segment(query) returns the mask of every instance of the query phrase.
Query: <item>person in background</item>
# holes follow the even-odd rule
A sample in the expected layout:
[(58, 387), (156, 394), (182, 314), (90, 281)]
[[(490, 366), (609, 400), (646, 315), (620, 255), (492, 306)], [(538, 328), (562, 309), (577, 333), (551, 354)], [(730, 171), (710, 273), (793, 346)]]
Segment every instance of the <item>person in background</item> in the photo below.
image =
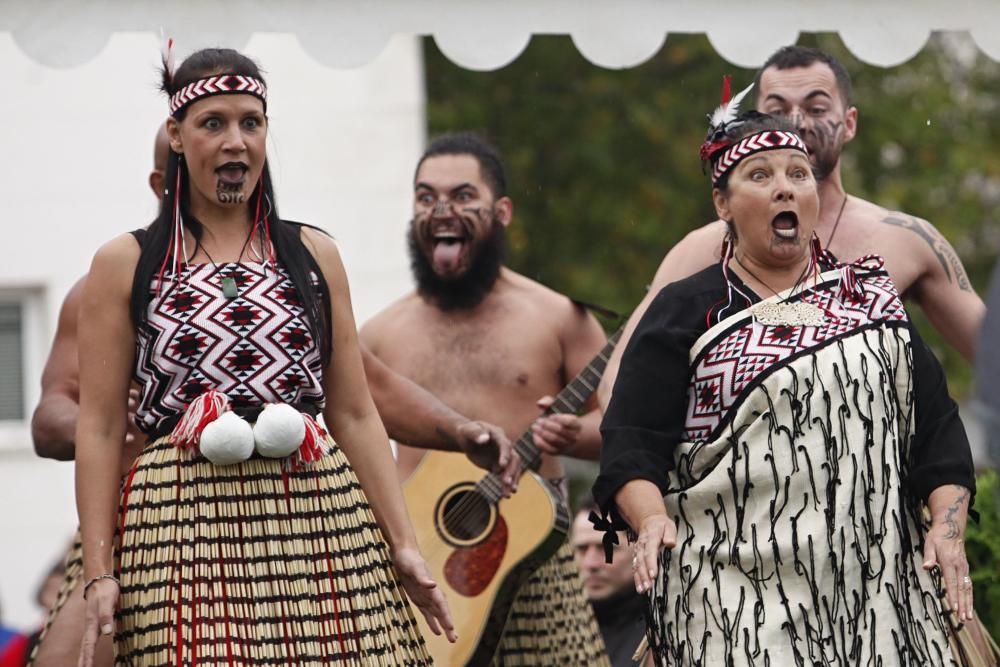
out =
[[(477, 135), (465, 132), (444, 135), (431, 142), (416, 166), (413, 185), (413, 216), (407, 231), (415, 287), (362, 326), (361, 340), (380, 360), (470, 417), (492, 420), (510, 434), (532, 430), (533, 441), (543, 454), (538, 472), (564, 498), (565, 475), (559, 455), (596, 459), (600, 444), (596, 401), (592, 397), (584, 405), (584, 414), (544, 414), (553, 397), (604, 347), (606, 336), (594, 317), (568, 298), (504, 266), (506, 229), (513, 219), (514, 203), (508, 195), (503, 164), (496, 148)], [(567, 542), (520, 587), (505, 625), (494, 661), (500, 665), (602, 665), (605, 660), (603, 643), (592, 612), (581, 591), (579, 577)], [(426, 454), (419, 444), (402, 440), (397, 459), (401, 477), (407, 478)]]
[(24, 667), (27, 661), (30, 649), (31, 637), (11, 628), (6, 627), (0, 621), (0, 667)]
[(612, 667), (635, 667), (640, 664), (632, 658), (644, 635), (646, 627), (644, 613), (646, 599), (635, 591), (627, 544), (623, 533), (617, 534), (617, 543), (610, 544), (614, 557), (611, 563), (606, 562), (606, 554), (604, 541), (606, 535), (595, 528), (590, 519), (591, 513), (597, 510), (597, 505), (589, 498), (579, 506), (572, 525), (571, 542), (576, 563), (580, 570), (585, 593), (594, 610)]

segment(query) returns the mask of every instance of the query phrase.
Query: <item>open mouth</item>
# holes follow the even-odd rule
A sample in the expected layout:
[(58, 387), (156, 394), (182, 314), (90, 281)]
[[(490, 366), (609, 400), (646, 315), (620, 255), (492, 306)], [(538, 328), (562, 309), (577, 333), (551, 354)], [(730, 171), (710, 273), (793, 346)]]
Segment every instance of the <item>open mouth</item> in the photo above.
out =
[(792, 240), (798, 237), (799, 222), (797, 214), (791, 211), (783, 211), (773, 218), (771, 225), (774, 232), (779, 238)]
[(248, 170), (248, 165), (241, 162), (227, 162), (216, 169), (216, 172), (222, 184), (229, 188), (239, 188), (245, 183)]
[(459, 270), (461, 262), (463, 251), (467, 244), (465, 237), (455, 231), (440, 231), (434, 233), (431, 238), (433, 250), (433, 262), (435, 270), (440, 274), (450, 274)]

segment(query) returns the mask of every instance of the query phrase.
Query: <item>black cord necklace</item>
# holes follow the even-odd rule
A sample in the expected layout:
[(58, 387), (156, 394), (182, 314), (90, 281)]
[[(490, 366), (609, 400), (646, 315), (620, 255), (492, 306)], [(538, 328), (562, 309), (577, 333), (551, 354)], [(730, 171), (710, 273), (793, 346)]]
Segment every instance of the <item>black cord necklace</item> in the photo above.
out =
[[(235, 271), (230, 271), (228, 275), (223, 276), (220, 283), (223, 295), (226, 299), (232, 300), (239, 296), (239, 287), (235, 275)], [(198, 239), (192, 258), (196, 255), (199, 248), (201, 249), (217, 272), (220, 270), (218, 265), (204, 246)], [(240, 263), (253, 235), (254, 228), (252, 227), (242, 247), (239, 255), (236, 264)]]
[[(818, 326), (824, 323), (824, 312), (814, 304), (802, 299), (793, 302), (789, 301), (807, 274), (813, 266), (812, 261), (808, 261), (786, 297), (775, 302), (764, 300), (751, 306), (750, 310), (756, 322), (765, 326)], [(758, 282), (778, 297), (779, 293), (750, 270), (734, 254), (733, 257), (739, 266)]]
[(827, 242), (824, 248), (828, 250), (830, 249), (830, 245), (836, 233), (849, 196), (845, 193), (844, 197), (832, 230)]
[[(733, 257), (739, 266), (751, 277), (772, 292), (774, 296), (778, 296), (779, 292), (766, 283), (740, 261), (734, 252)], [(811, 265), (811, 262), (807, 262), (805, 266), (790, 290), (788, 297), (782, 300), (783, 302), (792, 296), (802, 281)]]

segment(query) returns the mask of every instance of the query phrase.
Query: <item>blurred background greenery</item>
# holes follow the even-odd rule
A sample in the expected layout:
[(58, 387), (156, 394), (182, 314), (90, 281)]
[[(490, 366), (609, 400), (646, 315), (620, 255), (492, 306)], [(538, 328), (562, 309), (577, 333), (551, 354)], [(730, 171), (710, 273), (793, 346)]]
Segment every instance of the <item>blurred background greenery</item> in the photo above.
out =
[[(717, 105), (722, 74), (733, 74), (735, 91), (751, 81), (755, 72), (734, 67), (720, 59), (704, 35), (670, 35), (658, 55), (640, 66), (618, 72), (599, 68), (582, 57), (568, 37), (535, 36), (519, 58), (499, 71), (484, 73), (462, 69), (443, 56), (430, 38), (425, 43), (429, 135), (463, 129), (479, 130), (498, 145), (505, 157), (516, 219), (509, 232), (509, 266), (566, 294), (628, 313), (637, 304), (665, 253), (689, 231), (714, 219), (708, 180), (702, 175), (697, 153), (707, 127), (706, 114)], [(854, 60), (837, 35), (806, 35), (799, 43), (824, 49), (842, 61), (854, 79), (854, 100), (860, 111), (858, 137), (846, 148), (842, 162), (845, 186), (851, 194), (930, 220), (956, 248), (976, 289), (982, 296), (1000, 247), (1000, 124), (996, 120), (1000, 99), (1000, 64), (983, 56), (966, 34), (935, 34), (917, 57), (898, 67), (883, 70)], [(970, 527), (967, 538), (979, 613), (996, 637), (1000, 637), (1000, 529), (997, 475), (982, 475), (976, 504), (983, 516), (982, 524)], [(917, 308), (910, 311), (946, 369), (954, 396), (963, 400), (972, 392), (970, 366), (933, 331)], [(587, 491), (593, 468), (577, 467), (573, 485), (574, 498)]]
[[(671, 35), (655, 58), (627, 70), (603, 70), (581, 56), (568, 36), (535, 36), (517, 60), (498, 71), (484, 73), (462, 69), (443, 56), (430, 38), (425, 41), (429, 135), (465, 128), (480, 131), (498, 145), (505, 157), (516, 219), (510, 230), (510, 267), (571, 296), (628, 313), (637, 304), (665, 253), (689, 231), (715, 218), (708, 184), (696, 155), (707, 127), (706, 115), (718, 104), (721, 75), (732, 73), (735, 91), (750, 83), (755, 71), (736, 68), (718, 56), (704, 35)], [(843, 172), (848, 192), (931, 221), (951, 241), (964, 262), (974, 286), (982, 293), (1000, 246), (1000, 123), (995, 122), (1000, 99), (1000, 64), (981, 55), (967, 34), (935, 34), (917, 57), (899, 67), (884, 69), (857, 62), (836, 35), (807, 35), (799, 42), (834, 54), (851, 72), (859, 114), (859, 135), (845, 150)], [(962, 399), (971, 392), (969, 365), (943, 343), (915, 308), (914, 317), (946, 368), (955, 395)]]

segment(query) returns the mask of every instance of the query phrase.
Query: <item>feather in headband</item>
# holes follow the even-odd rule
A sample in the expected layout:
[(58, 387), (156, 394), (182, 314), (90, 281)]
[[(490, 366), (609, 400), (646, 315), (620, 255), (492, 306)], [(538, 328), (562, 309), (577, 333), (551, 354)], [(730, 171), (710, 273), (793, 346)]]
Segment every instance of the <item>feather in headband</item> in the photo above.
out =
[(753, 82), (735, 96), (731, 98), (731, 75), (724, 75), (720, 106), (709, 116), (709, 132), (708, 137), (701, 147), (700, 156), (703, 161), (709, 160), (714, 153), (732, 143), (725, 137), (727, 130), (737, 126), (736, 121), (740, 111), (740, 104), (753, 87)]

